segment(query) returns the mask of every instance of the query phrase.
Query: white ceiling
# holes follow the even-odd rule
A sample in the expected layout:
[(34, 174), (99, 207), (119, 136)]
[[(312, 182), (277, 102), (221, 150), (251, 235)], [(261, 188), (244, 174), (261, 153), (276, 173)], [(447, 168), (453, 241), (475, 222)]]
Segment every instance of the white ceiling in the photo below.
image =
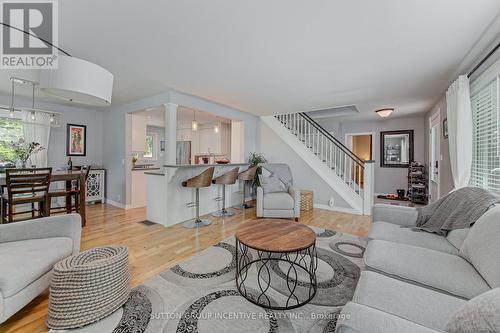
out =
[[(276, 0), (272, 1), (222, 0), (203, 1), (181, 0), (116, 1), (106, 0), (59, 1), (59, 46), (73, 55), (102, 65), (115, 75), (113, 103), (126, 102), (163, 92), (169, 88), (195, 95), (256, 114), (270, 114), (318, 109), (355, 104), (363, 114), (385, 106), (395, 107), (399, 115), (427, 111), (446, 88), (464, 57), (499, 13), (499, 0), (403, 0)], [(0, 91), (9, 92), (8, 78), (13, 72), (0, 71)], [(15, 75), (31, 78), (32, 74), (18, 71)]]

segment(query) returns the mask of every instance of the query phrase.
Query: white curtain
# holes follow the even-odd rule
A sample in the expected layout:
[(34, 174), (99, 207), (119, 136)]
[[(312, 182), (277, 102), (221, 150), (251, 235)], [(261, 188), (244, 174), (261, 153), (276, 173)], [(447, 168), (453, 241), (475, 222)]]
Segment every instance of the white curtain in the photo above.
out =
[(24, 138), (26, 142), (36, 142), (40, 144), (45, 149), (31, 156), (28, 162), (28, 166), (34, 165), (37, 167), (47, 167), (47, 155), (50, 136), (50, 132), (51, 128), (50, 123), (50, 115), (45, 113), (36, 113), (35, 118), (33, 121), (31, 112), (23, 112), (23, 126)]
[(468, 186), (471, 174), (472, 161), (473, 135), (472, 113), (471, 104), (469, 80), (467, 76), (462, 75), (449, 87), (446, 93), (448, 130), (449, 136), (449, 150), (452, 175), (454, 183), (454, 189), (458, 189), (463, 187)]

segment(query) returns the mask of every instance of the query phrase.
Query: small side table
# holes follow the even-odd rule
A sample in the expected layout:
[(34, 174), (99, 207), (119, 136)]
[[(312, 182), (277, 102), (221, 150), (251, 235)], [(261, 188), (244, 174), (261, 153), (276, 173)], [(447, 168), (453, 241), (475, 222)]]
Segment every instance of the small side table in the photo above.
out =
[(313, 209), (313, 191), (309, 190), (301, 190), (300, 193), (300, 210), (303, 211), (308, 211), (312, 209)]

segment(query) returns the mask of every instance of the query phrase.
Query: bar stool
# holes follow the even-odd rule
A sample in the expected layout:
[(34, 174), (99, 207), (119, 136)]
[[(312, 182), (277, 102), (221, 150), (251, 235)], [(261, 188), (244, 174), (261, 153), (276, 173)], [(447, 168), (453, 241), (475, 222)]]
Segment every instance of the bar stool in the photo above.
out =
[[(210, 225), (212, 221), (208, 220), (201, 220), (199, 216), (199, 189), (203, 187), (210, 187), (215, 167), (210, 167), (200, 174), (181, 183), (183, 187), (188, 187), (195, 188), (196, 192), (196, 200), (194, 204), (196, 208), (196, 219), (188, 221), (183, 224), (184, 227), (189, 228), (196, 228)], [(192, 206), (192, 203), (187, 206)]]
[(249, 182), (254, 180), (255, 176), (258, 166), (253, 166), (242, 172), (238, 175), (238, 179), (243, 181), (244, 182), (243, 187), (243, 194), (242, 203), (239, 207), (243, 209), (253, 208), (253, 206), (245, 203), (246, 193), (246, 186)]
[(226, 185), (230, 185), (235, 184), (238, 177), (239, 167), (235, 167), (237, 168), (232, 169), (226, 173), (212, 180), (212, 183), (222, 185), (222, 209), (216, 212), (211, 214), (212, 216), (217, 217), (227, 217), (232, 216), (236, 213), (227, 211), (225, 205), (225, 191)]

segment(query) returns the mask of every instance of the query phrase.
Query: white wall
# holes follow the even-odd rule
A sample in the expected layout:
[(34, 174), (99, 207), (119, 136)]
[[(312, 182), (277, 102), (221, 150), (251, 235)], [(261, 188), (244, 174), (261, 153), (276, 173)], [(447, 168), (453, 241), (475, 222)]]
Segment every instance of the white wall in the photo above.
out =
[(345, 122), (341, 122), (333, 118), (325, 118), (321, 119), (321, 124), (327, 131), (333, 131), (336, 138), (345, 144), (345, 133), (358, 133), (375, 132), (374, 145), (375, 175), (375, 193), (395, 193), (396, 189), (407, 189), (407, 168), (384, 168), (380, 167), (380, 131), (403, 130), (414, 130), (414, 160), (423, 163), (425, 162), (425, 130), (424, 125), (425, 115), (420, 116), (382, 119), (375, 121)]
[(269, 163), (285, 163), (289, 165), (293, 174), (294, 184), (298, 189), (310, 190), (314, 191), (313, 199), (316, 204), (328, 205), (328, 201), (333, 198), (335, 207), (347, 209), (351, 208), (324, 180), (315, 173), (313, 169), (280, 138), (276, 133), (261, 121), (259, 139), (261, 148), (257, 151), (262, 152)]

